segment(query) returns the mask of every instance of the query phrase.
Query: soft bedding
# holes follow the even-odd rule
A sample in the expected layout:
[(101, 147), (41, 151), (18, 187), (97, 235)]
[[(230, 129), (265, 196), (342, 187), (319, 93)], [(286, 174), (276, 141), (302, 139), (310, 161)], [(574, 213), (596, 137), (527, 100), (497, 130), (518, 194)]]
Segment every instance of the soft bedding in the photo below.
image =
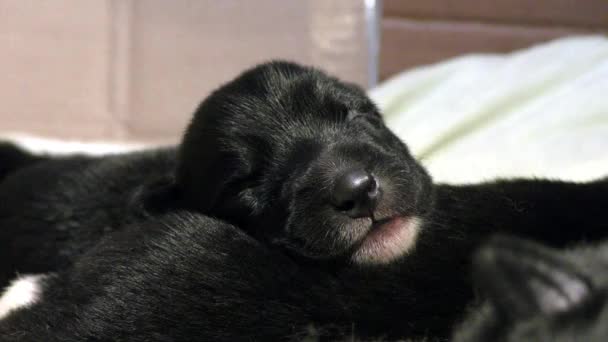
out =
[(543, 177), (574, 180), (587, 180), (600, 177), (608, 167), (608, 38), (601, 36), (581, 36), (561, 39), (509, 54), (468, 55), (430, 66), (407, 71), (385, 82), (369, 93), (383, 110), (388, 124), (410, 147), (436, 180), (455, 183), (472, 182), (499, 177)]

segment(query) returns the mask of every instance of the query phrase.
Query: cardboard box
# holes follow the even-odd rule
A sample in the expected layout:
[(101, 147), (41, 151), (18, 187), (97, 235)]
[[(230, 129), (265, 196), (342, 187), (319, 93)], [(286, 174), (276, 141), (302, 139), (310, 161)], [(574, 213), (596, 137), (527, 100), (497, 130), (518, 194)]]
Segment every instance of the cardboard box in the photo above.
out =
[(373, 46), (370, 42), (370, 16), (365, 7), (375, 1), (226, 0), (220, 1), (180, 0), (62, 0), (46, 1), (24, 0), (0, 0), (0, 95), (2, 102), (0, 109), (0, 132), (20, 132), (67, 139), (166, 142), (177, 140), (196, 106), (211, 90), (258, 62), (279, 58), (319, 66), (345, 79), (367, 87), (374, 80)]

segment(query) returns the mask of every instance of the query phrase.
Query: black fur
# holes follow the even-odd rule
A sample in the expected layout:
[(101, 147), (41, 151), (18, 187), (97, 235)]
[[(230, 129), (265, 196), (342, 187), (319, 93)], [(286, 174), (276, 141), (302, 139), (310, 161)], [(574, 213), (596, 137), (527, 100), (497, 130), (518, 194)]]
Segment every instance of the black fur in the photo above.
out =
[[(339, 286), (329, 275), (313, 270), (303, 271), (290, 259), (253, 239), (236, 228), (201, 215), (186, 213), (175, 213), (130, 226), (107, 236), (99, 243), (79, 257), (69, 269), (57, 272), (45, 281), (44, 300), (32, 309), (19, 312), (0, 322), (0, 335), (4, 341), (173, 341), (216, 340), (220, 341), (255, 340), (266, 341), (304, 337), (313, 317), (339, 320), (344, 309), (344, 299), (337, 298)], [(321, 301), (326, 307), (317, 307)], [(301, 296), (306, 292), (313, 296)]]
[[(11, 335), (33, 340), (48, 340), (61, 330), (65, 339), (87, 336), (164, 341), (208, 337), (220, 340), (292, 338), (312, 329), (322, 338), (354, 333), (362, 337), (445, 339), (473, 296), (468, 265), (471, 253), (487, 235), (501, 231), (536, 239), (555, 246), (608, 236), (608, 224), (601, 218), (608, 203), (608, 182), (582, 184), (536, 180), (500, 181), (477, 185), (455, 186), (433, 184), (426, 172), (410, 155), (405, 145), (386, 128), (377, 110), (361, 89), (341, 82), (317, 70), (276, 61), (253, 68), (211, 94), (198, 108), (179, 148), (99, 158), (79, 157), (49, 159), (10, 173), (0, 184), (0, 280), (4, 284), (17, 273), (57, 273), (47, 286), (46, 294), (59, 293), (28, 310), (18, 311), (0, 324)], [(383, 193), (374, 212), (367, 217), (351, 218), (329, 202), (334, 182), (341, 173), (352, 168), (363, 169), (377, 177)], [(422, 221), (414, 249), (392, 260), (372, 262), (356, 257), (366, 239), (397, 217)], [(233, 226), (184, 211), (201, 213), (240, 227), (238, 232)], [(57, 325), (80, 328), (62, 330)]]
[(23, 168), (45, 158), (39, 156), (35, 156), (25, 152), (21, 149), (9, 143), (0, 142), (0, 161), (3, 161), (0, 164), (0, 181), (14, 171)]
[(608, 340), (608, 243), (605, 242), (596, 246), (583, 246), (567, 251), (560, 251), (527, 241), (513, 238), (496, 237), (479, 251), (475, 259), (474, 273), (476, 277), (476, 284), (489, 300), (479, 309), (471, 313), (455, 335), (454, 342), (511, 341), (515, 342), (572, 341), (600, 342)]

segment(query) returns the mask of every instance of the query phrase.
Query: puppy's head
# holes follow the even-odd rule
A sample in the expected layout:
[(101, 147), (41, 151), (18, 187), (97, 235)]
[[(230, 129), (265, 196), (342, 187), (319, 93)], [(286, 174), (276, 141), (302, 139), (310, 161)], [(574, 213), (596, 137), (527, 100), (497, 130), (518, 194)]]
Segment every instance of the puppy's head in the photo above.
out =
[(405, 145), (386, 127), (376, 107), (357, 86), (341, 82), (317, 70), (285, 62), (272, 62), (249, 70), (214, 92), (199, 106), (181, 144), (176, 184), (187, 205), (204, 213), (230, 221), (246, 229), (252, 234), (311, 258), (348, 258), (360, 264), (387, 263), (407, 253), (413, 247), (424, 216), (431, 204), (431, 180), (422, 167), (413, 159)]

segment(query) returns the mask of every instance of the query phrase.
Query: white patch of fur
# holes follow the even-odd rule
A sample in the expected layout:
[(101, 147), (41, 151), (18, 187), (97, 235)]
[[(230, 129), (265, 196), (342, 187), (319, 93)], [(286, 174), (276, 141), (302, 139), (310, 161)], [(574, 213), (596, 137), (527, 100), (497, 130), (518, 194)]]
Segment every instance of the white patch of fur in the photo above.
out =
[(0, 319), (2, 319), (8, 315), (11, 311), (30, 306), (40, 300), (42, 289), (41, 282), (47, 276), (42, 274), (36, 275), (27, 275), (21, 276), (11, 282), (11, 283), (5, 290), (0, 298)]
[(401, 224), (395, 232), (387, 237), (373, 240), (363, 244), (352, 258), (355, 263), (371, 265), (378, 264), (386, 264), (412, 251), (415, 246), (422, 222), (420, 218), (416, 217), (411, 217)]

